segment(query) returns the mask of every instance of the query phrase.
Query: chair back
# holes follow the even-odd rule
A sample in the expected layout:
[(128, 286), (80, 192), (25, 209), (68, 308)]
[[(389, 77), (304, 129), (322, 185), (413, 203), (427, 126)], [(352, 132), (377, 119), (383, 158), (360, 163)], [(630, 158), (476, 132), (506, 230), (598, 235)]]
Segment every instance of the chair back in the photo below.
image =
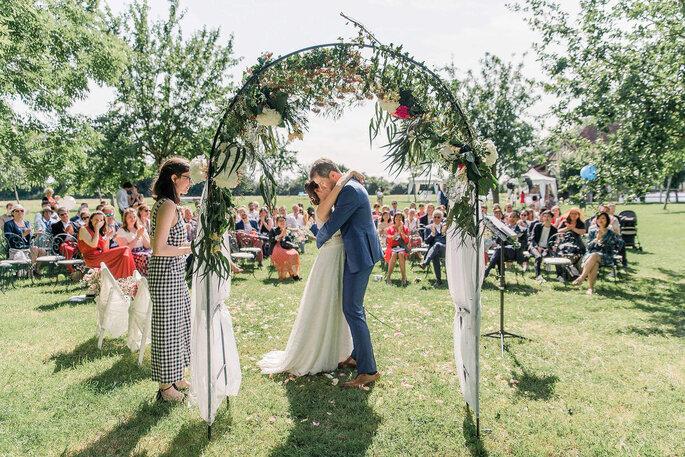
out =
[(129, 298), (124, 294), (119, 284), (113, 276), (105, 264), (101, 262), (100, 269), (100, 276), (101, 284), (100, 295), (96, 298), (97, 303), (98, 329), (101, 335), (107, 330), (115, 338), (119, 337), (127, 330), (128, 324), (128, 312), (130, 304)]
[(139, 350), (143, 351), (146, 344), (150, 343), (151, 327), (151, 312), (152, 304), (147, 279), (139, 276), (137, 280), (138, 285), (136, 295), (132, 301), (129, 310), (127, 345), (132, 352)]
[(50, 254), (58, 254), (59, 252), (53, 251), (53, 242), (52, 235), (48, 233), (40, 233), (33, 237), (32, 244), (34, 246), (43, 249)]

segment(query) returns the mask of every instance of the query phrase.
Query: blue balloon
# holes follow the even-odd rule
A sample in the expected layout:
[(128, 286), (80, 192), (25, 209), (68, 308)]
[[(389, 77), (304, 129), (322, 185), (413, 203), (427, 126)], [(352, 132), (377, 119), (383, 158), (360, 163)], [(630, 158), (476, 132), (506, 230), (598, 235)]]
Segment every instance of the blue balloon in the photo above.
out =
[(581, 178), (586, 179), (584, 180), (591, 181), (597, 179), (598, 175), (597, 174), (597, 167), (593, 165), (586, 165), (581, 169), (580, 174)]

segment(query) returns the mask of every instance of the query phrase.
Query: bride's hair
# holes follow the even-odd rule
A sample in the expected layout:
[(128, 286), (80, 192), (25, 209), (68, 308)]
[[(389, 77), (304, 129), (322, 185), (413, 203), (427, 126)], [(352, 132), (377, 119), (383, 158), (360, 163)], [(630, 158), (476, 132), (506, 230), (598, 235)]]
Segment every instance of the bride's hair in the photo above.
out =
[(312, 180), (310, 180), (305, 183), (305, 190), (308, 195), (310, 200), (313, 205), (317, 205), (317, 207), (320, 203), (320, 199), (318, 195), (317, 195), (315, 191), (318, 187), (318, 184)]

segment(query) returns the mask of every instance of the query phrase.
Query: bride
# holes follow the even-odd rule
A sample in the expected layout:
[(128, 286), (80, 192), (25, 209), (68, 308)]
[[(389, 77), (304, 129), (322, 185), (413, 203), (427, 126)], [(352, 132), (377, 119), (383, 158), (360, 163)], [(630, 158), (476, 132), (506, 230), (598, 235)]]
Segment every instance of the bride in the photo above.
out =
[[(350, 331), (342, 310), (342, 288), (345, 259), (344, 245), (339, 230), (321, 247), (307, 280), (296, 318), (285, 350), (268, 352), (257, 364), (263, 374), (270, 374), (288, 372), (296, 376), (319, 373), (336, 369), (339, 362), (346, 360), (353, 349)], [(317, 205), (316, 218), (319, 227), (328, 220), (334, 203), (343, 187), (352, 177), (363, 183), (363, 175), (354, 171), (349, 171), (343, 175), (334, 188), (326, 196), (313, 181), (307, 182), (305, 188), (313, 204)]]

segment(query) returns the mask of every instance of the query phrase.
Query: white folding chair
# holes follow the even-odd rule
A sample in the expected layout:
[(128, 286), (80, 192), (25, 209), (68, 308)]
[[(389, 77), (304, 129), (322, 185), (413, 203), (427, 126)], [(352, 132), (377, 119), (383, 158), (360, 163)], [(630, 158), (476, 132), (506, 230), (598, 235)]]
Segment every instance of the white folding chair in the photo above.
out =
[(146, 345), (150, 343), (152, 302), (150, 296), (148, 284), (146, 278), (140, 277), (138, 280), (138, 285), (136, 295), (131, 304), (129, 310), (129, 314), (127, 344), (131, 351), (139, 350), (138, 363), (142, 365), (143, 358)]
[(101, 263), (100, 267), (101, 287), (99, 296), (96, 298), (97, 306), (97, 330), (99, 338), (98, 343), (98, 348), (101, 348), (104, 337), (105, 331), (109, 331), (113, 338), (118, 338), (127, 330), (128, 322), (128, 312), (130, 304), (130, 300), (128, 296), (124, 294), (120, 286), (104, 263)]

